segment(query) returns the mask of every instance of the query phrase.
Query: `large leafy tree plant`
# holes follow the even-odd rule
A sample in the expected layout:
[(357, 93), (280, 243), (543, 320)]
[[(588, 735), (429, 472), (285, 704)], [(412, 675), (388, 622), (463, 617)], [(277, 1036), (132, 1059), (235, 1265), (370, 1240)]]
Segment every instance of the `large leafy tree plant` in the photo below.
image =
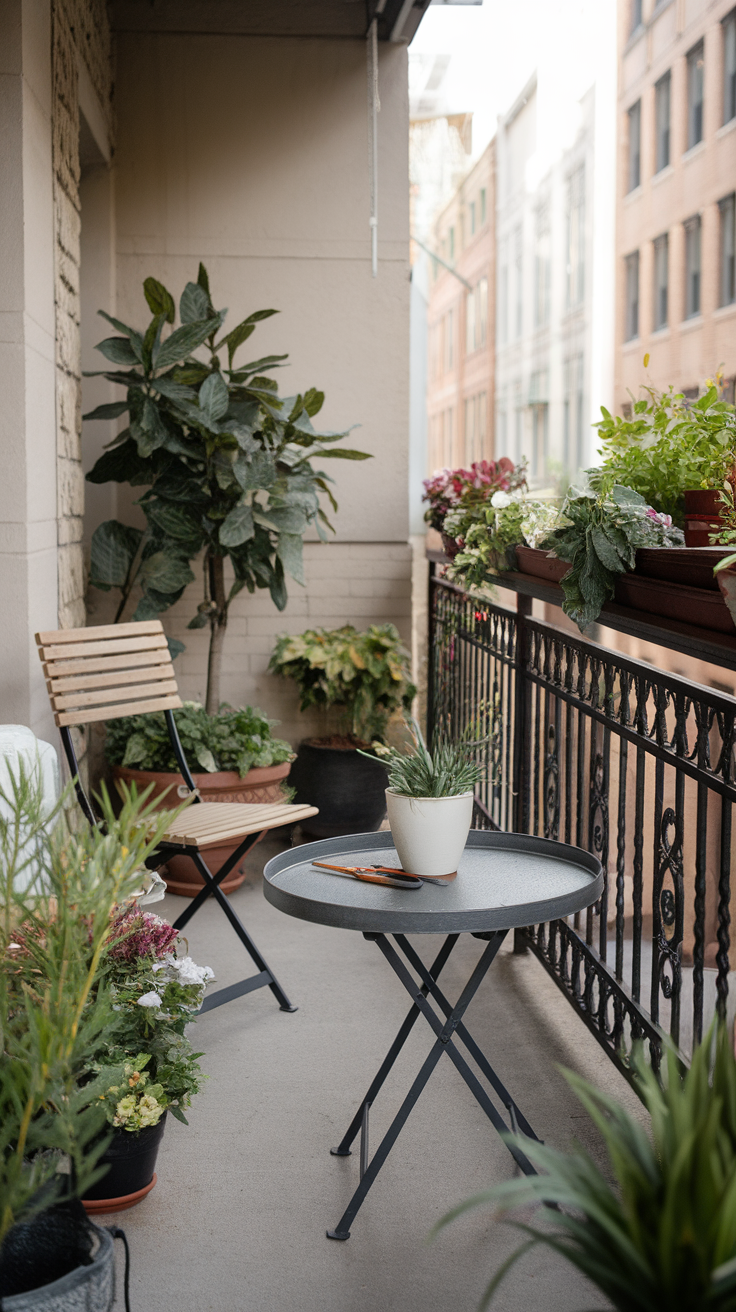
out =
[[(90, 583), (99, 588), (121, 590), (116, 620), (121, 619), (133, 594), (140, 594), (132, 619), (151, 619), (175, 603), (195, 577), (191, 563), (202, 554), (205, 593), (188, 627), (210, 627), (206, 707), (211, 714), (219, 710), (221, 660), (230, 602), (241, 589), (267, 588), (280, 611), (287, 602), (286, 574), (303, 585), (302, 545), (305, 533), (312, 525), (324, 541), (331, 526), (319, 499), (323, 496), (337, 509), (327, 474), (312, 462), (329, 458), (362, 460), (367, 453), (335, 446), (347, 433), (318, 431), (311, 422), (323, 406), (324, 394), (315, 389), (290, 397), (279, 397), (277, 383), (263, 373), (282, 366), (286, 355), (267, 356), (236, 366), (233, 358), (261, 321), (277, 312), (269, 309), (253, 312), (228, 333), (220, 336), (227, 310), (214, 310), (206, 268), (200, 264), (197, 282), (186, 284), (179, 303), (180, 326), (167, 330), (175, 321), (175, 303), (168, 289), (151, 277), (142, 286), (153, 318), (141, 332), (100, 311), (120, 334), (98, 343), (97, 350), (119, 369), (97, 371), (126, 390), (126, 399), (99, 406), (84, 418), (108, 420), (127, 414), (129, 421), (87, 475), (91, 483), (122, 482), (145, 489), (138, 503), (146, 516), (145, 530), (111, 520), (99, 525), (92, 537)], [(226, 590), (225, 561), (229, 557), (236, 577)], [(206, 359), (194, 354), (202, 348)]]

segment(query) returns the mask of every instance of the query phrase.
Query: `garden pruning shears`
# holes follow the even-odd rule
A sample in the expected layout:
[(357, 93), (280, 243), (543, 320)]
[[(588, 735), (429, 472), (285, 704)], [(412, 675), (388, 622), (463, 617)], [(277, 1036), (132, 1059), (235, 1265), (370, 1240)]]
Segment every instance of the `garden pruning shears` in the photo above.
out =
[(351, 876), (363, 881), (395, 888), (413, 889), (422, 887), (423, 880), (418, 876), (398, 868), (378, 865), (362, 866), (345, 866), (317, 861), (312, 861), (313, 866)]

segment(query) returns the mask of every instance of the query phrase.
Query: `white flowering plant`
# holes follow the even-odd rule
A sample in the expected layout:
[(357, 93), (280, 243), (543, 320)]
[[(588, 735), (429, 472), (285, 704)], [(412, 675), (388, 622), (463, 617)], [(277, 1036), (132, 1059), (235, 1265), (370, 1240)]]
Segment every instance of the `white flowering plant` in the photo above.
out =
[(515, 547), (521, 545), (538, 546), (541, 539), (561, 523), (558, 503), (527, 499), (523, 494), (498, 490), (485, 505), (450, 511), (445, 520), (445, 532), (461, 542), (461, 548), (447, 571), (457, 583), (477, 588), (482, 587), (490, 575), (516, 568)]
[(130, 908), (119, 915), (117, 937), (112, 938), (105, 969), (113, 1005), (114, 1020), (104, 1035), (105, 1043), (87, 1068), (96, 1079), (99, 1099), (105, 1103), (108, 1122), (116, 1128), (132, 1132), (157, 1124), (165, 1110), (186, 1124), (185, 1110), (206, 1079), (198, 1062), (203, 1053), (195, 1052), (185, 1030), (199, 1011), (207, 984), (215, 977), (210, 967), (197, 965), (190, 956), (176, 956), (177, 934), (161, 917)]

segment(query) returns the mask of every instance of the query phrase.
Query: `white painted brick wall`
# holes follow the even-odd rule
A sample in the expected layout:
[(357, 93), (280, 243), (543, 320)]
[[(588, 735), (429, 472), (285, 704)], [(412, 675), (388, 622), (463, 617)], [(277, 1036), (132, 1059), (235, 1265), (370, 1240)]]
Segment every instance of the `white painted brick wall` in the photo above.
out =
[[(299, 633), (310, 627), (332, 628), (351, 623), (360, 629), (390, 621), (396, 625), (407, 647), (411, 647), (411, 550), (408, 543), (339, 543), (305, 543), (305, 589), (289, 580), (289, 602), (284, 612), (277, 611), (267, 590), (251, 594), (244, 590), (232, 601), (223, 658), (223, 699), (234, 705), (253, 704), (282, 723), (276, 732), (296, 745), (304, 737), (331, 731), (337, 724), (337, 717), (299, 712), (296, 690), (290, 682), (267, 673), (268, 661), (278, 634)], [(194, 566), (198, 577), (175, 607), (161, 615), (167, 633), (186, 643), (186, 650), (177, 658), (175, 668), (183, 697), (204, 701), (209, 630), (186, 630), (203, 594), (199, 563)], [(91, 588), (88, 595), (89, 624), (109, 622), (120, 594), (105, 594)]]

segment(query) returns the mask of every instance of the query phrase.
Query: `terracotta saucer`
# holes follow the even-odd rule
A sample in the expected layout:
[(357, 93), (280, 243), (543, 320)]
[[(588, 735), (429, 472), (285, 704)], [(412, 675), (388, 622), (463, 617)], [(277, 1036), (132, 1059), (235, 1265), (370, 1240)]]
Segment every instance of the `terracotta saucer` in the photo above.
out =
[(117, 1198), (82, 1200), (83, 1206), (87, 1214), (94, 1215), (113, 1213), (131, 1208), (141, 1201), (154, 1187), (157, 1181), (157, 1176), (154, 1172), (152, 1180), (140, 1190)]

